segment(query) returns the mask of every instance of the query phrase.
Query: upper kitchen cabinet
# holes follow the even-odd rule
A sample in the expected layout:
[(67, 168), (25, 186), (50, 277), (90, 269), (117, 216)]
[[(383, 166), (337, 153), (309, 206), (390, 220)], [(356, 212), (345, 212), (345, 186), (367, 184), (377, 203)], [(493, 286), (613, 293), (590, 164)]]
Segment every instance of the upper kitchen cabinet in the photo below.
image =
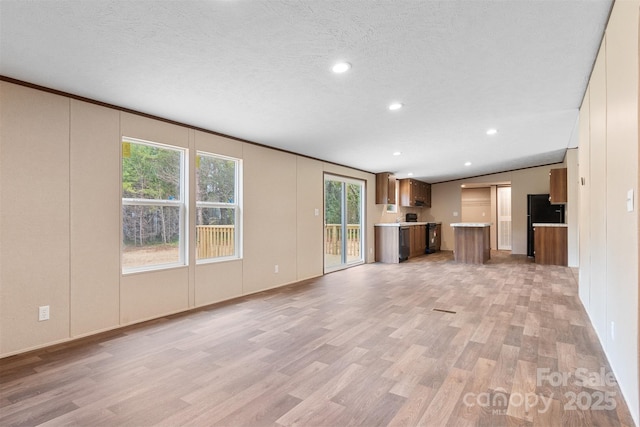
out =
[(404, 207), (431, 207), (431, 185), (424, 182), (412, 179), (400, 179), (400, 205)]
[(388, 172), (376, 174), (376, 204), (396, 204), (396, 180), (395, 176)]
[(567, 203), (567, 168), (561, 168), (557, 169), (550, 169), (550, 204), (562, 204)]

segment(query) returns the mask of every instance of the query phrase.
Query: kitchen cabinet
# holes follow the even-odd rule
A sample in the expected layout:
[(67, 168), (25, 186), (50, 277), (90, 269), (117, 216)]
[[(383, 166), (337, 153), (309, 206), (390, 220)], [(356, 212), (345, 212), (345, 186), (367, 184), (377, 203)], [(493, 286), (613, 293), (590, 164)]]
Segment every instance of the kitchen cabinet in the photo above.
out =
[(413, 179), (401, 179), (399, 187), (400, 191), (400, 205), (404, 207), (431, 207), (431, 185), (427, 183)]
[(376, 174), (376, 204), (396, 204), (396, 180), (395, 176), (388, 172)]
[(473, 264), (485, 264), (490, 258), (490, 223), (452, 223), (451, 226), (454, 227), (454, 260), (457, 262)]
[(535, 263), (539, 264), (543, 264), (567, 266), (568, 262), (568, 249), (567, 228), (566, 224), (539, 224), (534, 224), (534, 253)]
[(426, 250), (426, 225), (414, 225), (410, 227), (410, 257), (413, 257), (425, 254)]
[(557, 169), (550, 169), (550, 204), (562, 204), (567, 203), (567, 168), (561, 168)]
[(375, 261), (386, 263), (400, 263), (400, 232), (404, 229), (408, 229), (408, 247), (409, 251), (408, 256), (410, 258), (426, 254), (427, 243), (427, 227), (426, 223), (389, 223), (385, 224), (375, 224)]

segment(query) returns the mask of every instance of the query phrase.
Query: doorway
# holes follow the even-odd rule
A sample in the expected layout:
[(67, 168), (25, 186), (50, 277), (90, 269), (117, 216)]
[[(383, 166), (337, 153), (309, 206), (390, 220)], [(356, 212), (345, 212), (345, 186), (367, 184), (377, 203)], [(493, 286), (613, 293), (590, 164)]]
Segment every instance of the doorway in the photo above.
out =
[(341, 269), (364, 262), (364, 226), (363, 222), (364, 214), (364, 181), (355, 179), (326, 174), (324, 180), (324, 205), (325, 209), (324, 216), (325, 223), (324, 232), (324, 273)]
[(511, 183), (507, 181), (502, 182), (473, 183), (465, 183), (461, 185), (461, 222), (491, 223), (490, 236), (490, 244), (491, 250), (512, 250), (511, 196)]

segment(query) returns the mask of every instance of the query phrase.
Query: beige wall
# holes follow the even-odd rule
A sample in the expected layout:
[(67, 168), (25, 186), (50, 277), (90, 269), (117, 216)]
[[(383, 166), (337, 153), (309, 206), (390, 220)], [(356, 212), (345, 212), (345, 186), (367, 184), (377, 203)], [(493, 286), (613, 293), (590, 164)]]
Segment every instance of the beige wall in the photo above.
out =
[[(579, 177), (586, 181), (579, 186), (580, 222), (580, 264), (579, 287), (580, 296), (600, 339), (635, 421), (639, 422), (638, 365), (638, 260), (639, 255), (638, 212), (639, 105), (639, 36), (640, 0), (619, 0), (615, 3), (580, 112)], [(636, 202), (633, 212), (627, 211), (626, 200), (628, 190), (633, 190)]]
[[(367, 262), (374, 262), (373, 225), (378, 215), (375, 205), (375, 175), (259, 146), (5, 82), (0, 82), (1, 111), (0, 164), (0, 356), (5, 356), (185, 310), (284, 285), (323, 274), (323, 179), (326, 172), (365, 180), (367, 211), (366, 224)], [(190, 247), (187, 257), (192, 260), (187, 266), (156, 271), (121, 274), (120, 263), (121, 242), (120, 155), (122, 135), (187, 148), (188, 175), (193, 182), (195, 170), (195, 152), (199, 150), (241, 158), (244, 172), (242, 184), (244, 225), (242, 240), (243, 259), (195, 265), (195, 248)], [(37, 310), (40, 305), (51, 305), (51, 320), (38, 322)], [(194, 191), (190, 188), (189, 223), (195, 222)], [(195, 241), (194, 227), (189, 227), (189, 241)]]
[[(0, 274), (0, 336), (3, 353), (66, 340), (69, 335), (70, 323), (70, 185), (69, 132), (70, 100), (57, 96), (3, 83), (0, 89), (1, 108), (0, 149), (0, 180), (2, 187), (0, 193), (0, 258), (2, 262)], [(38, 322), (38, 307), (42, 305), (50, 305), (50, 321)]]
[(477, 188), (461, 188), (461, 222), (491, 222), (492, 215), (491, 192), (491, 187), (481, 187)]
[[(70, 178), (71, 202), (70, 222), (71, 228), (70, 277), (70, 336), (79, 336), (110, 328), (119, 322), (119, 307), (120, 291), (118, 279), (120, 272), (120, 251), (113, 249), (120, 246), (120, 207), (112, 201), (120, 198), (120, 162), (106, 161), (118, 158), (120, 154), (119, 133), (119, 112), (71, 99), (70, 161)], [(34, 309), (27, 310), (23, 305), (22, 309), (31, 315)]]

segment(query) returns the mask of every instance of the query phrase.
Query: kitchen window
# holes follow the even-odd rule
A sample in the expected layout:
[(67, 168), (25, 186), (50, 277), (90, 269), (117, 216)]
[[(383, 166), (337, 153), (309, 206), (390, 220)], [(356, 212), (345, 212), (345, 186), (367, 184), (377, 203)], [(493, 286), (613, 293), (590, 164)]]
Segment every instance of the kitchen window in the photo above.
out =
[(129, 138), (125, 138), (122, 143), (122, 170), (121, 174), (122, 194), (122, 269), (124, 273), (185, 265), (185, 241), (186, 195), (184, 178), (185, 174), (184, 160), (186, 150), (176, 147)]
[(237, 159), (198, 151), (196, 158), (196, 261), (201, 262), (241, 258), (240, 242), (241, 230), (241, 207), (240, 192), (241, 160)]
[(387, 204), (386, 207), (386, 213), (397, 213), (398, 211), (399, 197), (399, 180), (395, 179), (395, 199), (394, 204)]

